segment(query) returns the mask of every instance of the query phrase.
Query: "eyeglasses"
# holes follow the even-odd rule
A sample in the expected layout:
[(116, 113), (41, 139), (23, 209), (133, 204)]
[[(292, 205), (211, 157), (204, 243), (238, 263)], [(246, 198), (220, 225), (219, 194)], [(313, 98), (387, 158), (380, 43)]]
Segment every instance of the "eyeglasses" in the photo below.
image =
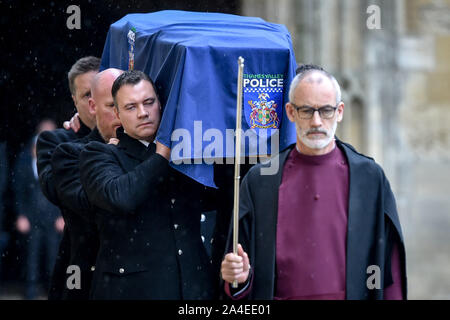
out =
[(331, 119), (334, 115), (337, 108), (337, 107), (338, 106), (334, 107), (328, 105), (317, 108), (315, 108), (308, 106), (298, 106), (294, 104), (291, 101), (291, 103), (296, 110), (300, 118), (306, 120), (312, 119), (313, 115), (317, 111), (322, 119)]

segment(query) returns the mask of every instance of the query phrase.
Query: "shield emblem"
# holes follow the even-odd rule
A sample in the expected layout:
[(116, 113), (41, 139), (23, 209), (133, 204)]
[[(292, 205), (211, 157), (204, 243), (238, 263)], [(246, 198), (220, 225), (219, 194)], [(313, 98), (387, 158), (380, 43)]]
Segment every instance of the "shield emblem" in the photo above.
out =
[[(279, 129), (280, 127), (282, 117), (283, 89), (283, 79), (268, 78), (252, 79), (248, 78), (247, 74), (247, 80), (244, 76), (244, 90), (243, 95), (244, 113), (247, 123), (251, 129), (255, 129), (257, 132), (261, 129)], [(268, 132), (272, 132), (272, 130), (267, 130)]]

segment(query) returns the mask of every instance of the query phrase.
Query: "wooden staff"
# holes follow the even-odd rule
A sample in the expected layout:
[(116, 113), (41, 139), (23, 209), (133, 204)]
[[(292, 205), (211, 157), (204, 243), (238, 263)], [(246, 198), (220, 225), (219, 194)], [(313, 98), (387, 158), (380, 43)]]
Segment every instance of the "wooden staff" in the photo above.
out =
[[(233, 253), (237, 255), (239, 220), (239, 192), (240, 170), (241, 144), (241, 134), (242, 100), (243, 82), (243, 78), (244, 58), (240, 57), (238, 59), (238, 72), (237, 91), (236, 132), (235, 159), (234, 189), (234, 198), (233, 221)], [(239, 283), (235, 280), (232, 284), (232, 288), (237, 288)]]

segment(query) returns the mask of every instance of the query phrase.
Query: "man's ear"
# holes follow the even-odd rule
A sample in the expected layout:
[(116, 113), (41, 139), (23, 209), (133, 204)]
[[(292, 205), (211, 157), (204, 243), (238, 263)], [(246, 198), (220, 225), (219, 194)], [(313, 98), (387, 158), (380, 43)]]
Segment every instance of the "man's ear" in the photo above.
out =
[(71, 95), (73, 101), (75, 106), (77, 105), (77, 101), (75, 95)]
[(91, 96), (91, 99), (90, 97), (88, 101), (89, 107), (89, 113), (94, 116), (96, 115), (96, 105), (94, 100)]
[(341, 122), (343, 118), (344, 108), (344, 103), (342, 102), (340, 102), (338, 106), (337, 113), (338, 113), (337, 117), (337, 121), (340, 122)]
[(288, 119), (292, 122), (295, 122), (295, 114), (294, 116), (295, 110), (291, 103), (287, 102), (285, 106), (287, 117), (288, 115)]
[(114, 112), (117, 118), (120, 120), (119, 111), (118, 112), (118, 107), (116, 104), (114, 107)]

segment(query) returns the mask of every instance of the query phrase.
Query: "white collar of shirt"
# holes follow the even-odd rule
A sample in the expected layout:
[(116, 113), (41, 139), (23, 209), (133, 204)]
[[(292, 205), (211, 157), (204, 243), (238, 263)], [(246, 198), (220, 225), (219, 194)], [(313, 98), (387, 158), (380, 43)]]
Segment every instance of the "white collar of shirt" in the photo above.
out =
[(138, 140), (145, 145), (147, 147), (148, 147), (150, 143), (144, 140)]
[[(137, 140), (139, 141), (143, 144), (146, 146), (144, 147), (148, 147), (150, 143), (148, 141), (142, 140)], [(126, 133), (125, 129), (124, 132), (125, 133)]]

